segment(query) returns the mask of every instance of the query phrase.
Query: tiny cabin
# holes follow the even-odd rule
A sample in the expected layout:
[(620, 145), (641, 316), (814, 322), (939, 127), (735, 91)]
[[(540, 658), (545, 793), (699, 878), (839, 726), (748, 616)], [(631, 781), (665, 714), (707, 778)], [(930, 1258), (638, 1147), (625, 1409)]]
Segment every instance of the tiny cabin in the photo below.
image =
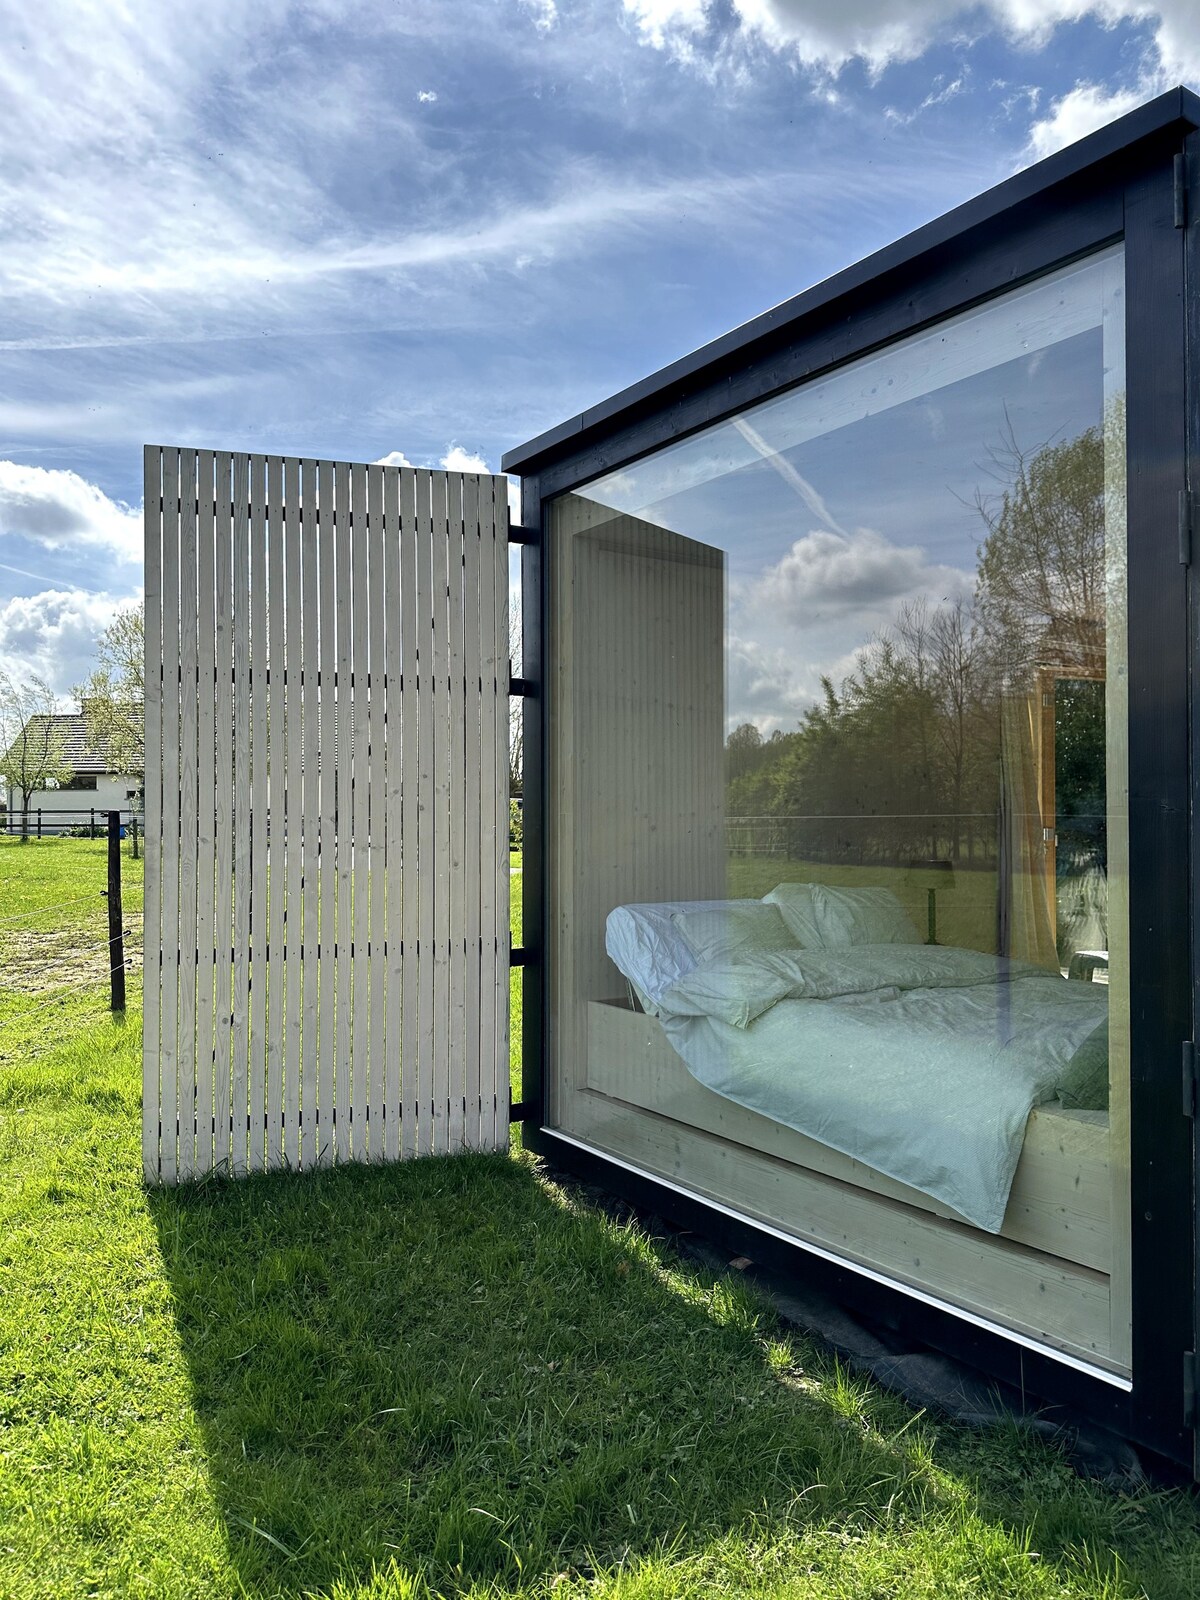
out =
[(523, 486), (525, 742), (525, 1140), (535, 1149), (829, 1290), (1049, 1404), (1069, 1404), (1174, 1462), (1193, 1463), (1195, 1326), (1193, 697), (1200, 353), (1200, 99), (1178, 89), (507, 455)]

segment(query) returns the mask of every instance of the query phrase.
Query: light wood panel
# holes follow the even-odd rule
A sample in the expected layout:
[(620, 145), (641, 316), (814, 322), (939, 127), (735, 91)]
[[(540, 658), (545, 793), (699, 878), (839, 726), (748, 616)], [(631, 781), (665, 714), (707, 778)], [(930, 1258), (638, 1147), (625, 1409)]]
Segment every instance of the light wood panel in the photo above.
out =
[(153, 448), (146, 456), (147, 620), (147, 930), (143, 1146), (146, 1177), (156, 1181), (477, 1148), (508, 1146), (507, 733), (507, 528), (504, 478)]
[(1038, 1341), (1103, 1366), (1111, 1366), (1109, 1282), (1104, 1274), (1001, 1240), (771, 1156), (586, 1090), (574, 1097), (572, 1132), (587, 1142), (793, 1235), (984, 1317), (1002, 1322)]
[[(654, 1018), (614, 1004), (593, 1001), (589, 1007), (587, 1087), (766, 1153), (960, 1223), (966, 1220), (944, 1204), (798, 1132), (720, 1096), (694, 1079)], [(1103, 1113), (1040, 1109), (1031, 1113), (1001, 1236), (1105, 1273), (1112, 1263), (1109, 1197), (1108, 1127)]]

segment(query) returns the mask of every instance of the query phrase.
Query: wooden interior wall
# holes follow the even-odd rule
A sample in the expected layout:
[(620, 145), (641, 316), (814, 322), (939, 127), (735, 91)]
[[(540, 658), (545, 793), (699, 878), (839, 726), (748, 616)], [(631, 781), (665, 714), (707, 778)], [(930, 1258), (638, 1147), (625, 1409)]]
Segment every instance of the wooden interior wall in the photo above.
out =
[(143, 1160), (147, 1179), (168, 1183), (206, 1175), (506, 1146), (508, 1141), (508, 483), (500, 477), (148, 446), (146, 453), (146, 913)]
[(625, 983), (604, 952), (605, 921), (613, 907), (634, 902), (719, 898), (725, 895), (723, 744), (725, 565), (723, 552), (633, 517), (617, 515), (578, 495), (556, 502), (552, 523), (555, 583), (554, 646), (555, 684), (551, 726), (553, 817), (552, 924), (557, 933), (553, 982), (561, 1068), (581, 1084), (586, 1081), (587, 1001), (621, 994)]

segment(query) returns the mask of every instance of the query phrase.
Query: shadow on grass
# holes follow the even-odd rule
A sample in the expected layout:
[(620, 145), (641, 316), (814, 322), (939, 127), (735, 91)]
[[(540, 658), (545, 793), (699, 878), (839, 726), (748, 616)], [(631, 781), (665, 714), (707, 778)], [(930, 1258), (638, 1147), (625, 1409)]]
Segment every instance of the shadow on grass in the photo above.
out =
[[(682, 1270), (667, 1249), (548, 1188), (523, 1161), (463, 1156), (387, 1168), (347, 1168), (311, 1177), (281, 1175), (150, 1195), (230, 1552), (248, 1591), (300, 1596), (342, 1582), (365, 1582), (391, 1561), (449, 1593), (477, 1582), (521, 1588), (670, 1552), (683, 1560), (731, 1533), (772, 1542), (822, 1529), (918, 1538), (935, 1524), (969, 1544), (973, 1517), (994, 1519), (998, 1585), (969, 1592), (1007, 1594), (1002, 1566), (1036, 1534), (1044, 1560), (1060, 1558), (1077, 1573), (1075, 1545), (1110, 1551), (1122, 1528), (1116, 1498), (1077, 1482), (1050, 1450), (1014, 1438), (999, 1470), (984, 1453), (965, 1491), (931, 1456), (927, 1440), (900, 1403), (853, 1385), (799, 1342), (782, 1343), (771, 1319), (743, 1288)], [(1125, 1556), (1135, 1564), (1146, 1527), (1132, 1518)], [(957, 1439), (969, 1475), (979, 1442)]]

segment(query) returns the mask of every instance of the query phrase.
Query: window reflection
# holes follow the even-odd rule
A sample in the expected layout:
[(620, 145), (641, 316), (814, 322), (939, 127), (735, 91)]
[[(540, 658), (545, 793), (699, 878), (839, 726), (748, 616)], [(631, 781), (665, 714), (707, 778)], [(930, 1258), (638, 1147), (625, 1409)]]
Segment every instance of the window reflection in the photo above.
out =
[[(937, 1228), (933, 1288), (960, 1298), (946, 1218), (1061, 1260), (1066, 1304), (1089, 1272), (1122, 1278), (1113, 1243), (1126, 1160), (1124, 423), (1121, 255), (1114, 249), (854, 363), (569, 494), (555, 504), (558, 701), (554, 897), (566, 939), (554, 986), (558, 1121), (735, 1204), (815, 1234), (830, 1180), (860, 1188), (882, 1218), (862, 1258), (912, 1277), (911, 1228)], [(1121, 1363), (1121, 1312), (1081, 1318), (1076, 1303), (1046, 1338)], [(1018, 1326), (1046, 1317), (999, 1280), (971, 1301)], [(824, 1177), (765, 1180), (751, 1152)], [(1058, 1196), (1087, 1191), (1068, 1223)], [(717, 1160), (713, 1138), (747, 1153)]]

